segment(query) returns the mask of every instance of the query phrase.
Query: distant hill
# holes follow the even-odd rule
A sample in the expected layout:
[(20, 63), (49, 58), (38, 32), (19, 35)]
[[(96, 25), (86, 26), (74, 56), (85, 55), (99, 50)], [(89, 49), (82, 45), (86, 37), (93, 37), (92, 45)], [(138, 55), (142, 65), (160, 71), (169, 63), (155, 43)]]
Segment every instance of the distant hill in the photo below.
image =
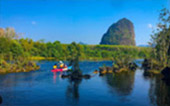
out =
[(148, 45), (138, 45), (138, 47), (151, 47)]
[(87, 44), (83, 42), (79, 42), (80, 45), (87, 45)]
[(100, 44), (113, 45), (131, 45), (135, 46), (136, 45), (135, 40), (135, 36), (133, 23), (129, 20), (125, 18), (122, 19), (118, 21), (118, 22), (111, 25), (107, 31), (103, 36), (101, 41)]

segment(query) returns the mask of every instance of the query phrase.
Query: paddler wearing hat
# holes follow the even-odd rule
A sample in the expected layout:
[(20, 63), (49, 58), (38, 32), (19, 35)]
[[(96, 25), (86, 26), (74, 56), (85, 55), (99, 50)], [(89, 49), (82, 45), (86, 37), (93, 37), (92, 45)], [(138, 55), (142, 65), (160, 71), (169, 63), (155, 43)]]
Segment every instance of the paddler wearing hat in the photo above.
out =
[(59, 61), (59, 68), (64, 68), (65, 64), (61, 61)]

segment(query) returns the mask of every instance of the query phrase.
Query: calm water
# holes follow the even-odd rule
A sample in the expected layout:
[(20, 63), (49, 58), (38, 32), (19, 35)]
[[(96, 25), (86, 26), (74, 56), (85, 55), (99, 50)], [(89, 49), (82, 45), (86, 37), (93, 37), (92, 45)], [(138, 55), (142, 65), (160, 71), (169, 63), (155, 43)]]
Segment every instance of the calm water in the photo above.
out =
[[(160, 79), (160, 77), (151, 78), (147, 78), (143, 76), (143, 71), (138, 69), (136, 72), (125, 73), (119, 74), (109, 74), (103, 77), (99, 77), (98, 75), (94, 76), (89, 80), (83, 80), (75, 82), (71, 82), (67, 79), (62, 79), (58, 77), (53, 77), (53, 73), (49, 71), (55, 62), (53, 61), (42, 61), (38, 63), (41, 67), (41, 69), (37, 71), (25, 73), (22, 73), (3, 75), (0, 76), (0, 94), (3, 100), (2, 106), (36, 106), (38, 105), (43, 106), (47, 106), (47, 105), (51, 106), (55, 105), (61, 106), (65, 105), (66, 106), (106, 106), (110, 105), (121, 106), (170, 106), (170, 88), (165, 85)], [(83, 73), (88, 73), (90, 74), (96, 69), (104, 64), (108, 66), (112, 65), (112, 61), (95, 62), (91, 62), (85, 61), (80, 63), (80, 67)]]

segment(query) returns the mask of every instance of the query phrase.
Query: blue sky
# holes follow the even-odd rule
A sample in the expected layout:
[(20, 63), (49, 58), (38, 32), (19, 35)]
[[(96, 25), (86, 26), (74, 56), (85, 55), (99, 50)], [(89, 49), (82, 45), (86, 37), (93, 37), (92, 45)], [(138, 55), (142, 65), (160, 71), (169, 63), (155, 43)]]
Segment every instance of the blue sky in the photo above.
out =
[(136, 37), (136, 41), (137, 45), (141, 45), (146, 44), (150, 39), (150, 35), (152, 31), (158, 21), (159, 10), (160, 10), (164, 7), (170, 8), (170, 4), (169, 0), (0, 0), (0, 27), (4, 28), (9, 27), (15, 28), (16, 32), (25, 34), (22, 36), (26, 37), (31, 38), (36, 41), (37, 40), (43, 39), (46, 41), (53, 41), (58, 40), (62, 43), (70, 43), (74, 41), (79, 42), (83, 42), (89, 44), (99, 44), (103, 34), (105, 33), (110, 25), (116, 22), (120, 19), (125, 17), (132, 21), (134, 24)]

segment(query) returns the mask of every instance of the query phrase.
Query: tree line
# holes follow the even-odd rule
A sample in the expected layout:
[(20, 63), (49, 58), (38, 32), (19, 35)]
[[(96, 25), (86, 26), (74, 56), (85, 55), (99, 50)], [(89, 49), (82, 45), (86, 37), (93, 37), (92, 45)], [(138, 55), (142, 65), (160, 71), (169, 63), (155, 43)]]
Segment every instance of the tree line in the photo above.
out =
[(62, 44), (58, 41), (52, 42), (44, 42), (43, 40), (35, 41), (34, 41), (31, 39), (25, 38), (27, 39), (22, 38), (18, 39), (18, 36), (13, 28), (6, 28), (3, 32), (1, 28), (0, 33), (0, 54), (1, 58), (11, 60), (17, 59), (19, 57), (26, 57), (34, 59), (41, 59), (41, 57), (48, 59), (49, 58), (60, 60), (67, 60), (69, 59), (78, 53), (79, 53), (79, 56), (80, 60), (112, 60), (116, 57), (121, 55), (126, 55), (133, 58), (143, 58), (148, 57), (151, 49), (146, 47), (124, 46), (126, 45), (83, 45), (73, 42), (70, 44)]

